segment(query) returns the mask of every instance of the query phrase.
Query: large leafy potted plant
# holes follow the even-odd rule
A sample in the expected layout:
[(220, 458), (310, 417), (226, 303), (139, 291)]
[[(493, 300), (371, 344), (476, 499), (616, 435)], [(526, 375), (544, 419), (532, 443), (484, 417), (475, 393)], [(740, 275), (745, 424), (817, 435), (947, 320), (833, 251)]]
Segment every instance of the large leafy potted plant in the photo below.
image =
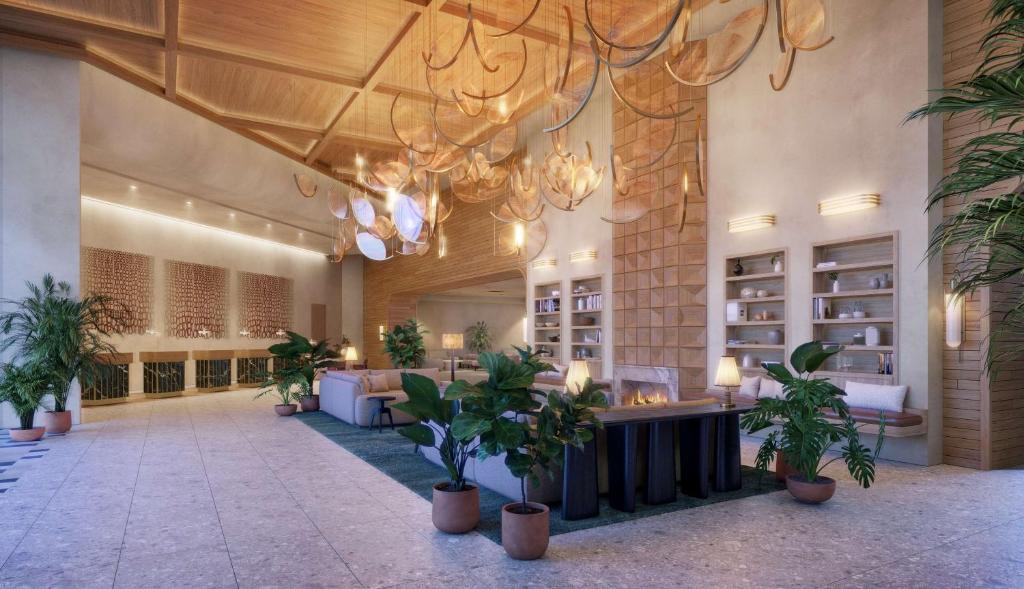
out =
[(392, 330), (385, 334), (384, 347), (384, 352), (390, 356), (393, 367), (398, 368), (420, 368), (426, 356), (426, 351), (422, 335), (426, 333), (416, 319), (410, 319), (404, 322), (394, 326)]
[(592, 409), (607, 406), (607, 398), (590, 380), (577, 396), (556, 391), (544, 392), (533, 388), (535, 375), (553, 368), (539, 360), (530, 348), (518, 349), (520, 362), (514, 362), (504, 354), (485, 353), (480, 356), (481, 365), (488, 371), (488, 380), (446, 391), (446, 398), (461, 401), (461, 411), (452, 421), (452, 431), (463, 442), (479, 438), (477, 453), (479, 459), (505, 454), (504, 463), (512, 475), (520, 479), (521, 501), (504, 505), (502, 509), (502, 545), (512, 558), (526, 560), (538, 559), (546, 552), (549, 538), (549, 508), (544, 504), (527, 501), (527, 479), (538, 485), (540, 476), (552, 476), (552, 468), (562, 463), (566, 444), (580, 448), (595, 435), (590, 426), (601, 427)]
[(297, 410), (295, 402), (308, 395), (311, 387), (301, 373), (292, 372), (270, 381), (268, 385), (266, 382), (253, 399), (257, 399), (272, 394), (276, 395), (281, 402), (275, 405), (275, 412), (281, 417), (294, 415)]
[[(394, 404), (395, 408), (416, 418), (418, 423), (401, 428), (397, 431), (420, 446), (436, 448), (450, 480), (433, 484), (432, 511), (432, 521), (439, 530), (449, 533), (465, 533), (475, 528), (480, 519), (479, 488), (465, 480), (465, 469), (478, 444), (474, 439), (464, 440), (455, 436), (452, 429), (452, 422), (458, 412), (456, 402), (443, 398), (434, 380), (418, 374), (402, 373), (402, 387), (408, 397), (407, 401)], [(467, 383), (463, 381), (455, 381), (448, 386), (446, 392), (453, 396), (463, 390)]]
[(12, 428), (9, 433), (13, 442), (28, 442), (40, 440), (45, 432), (45, 427), (35, 427), (34, 420), (35, 412), (43, 405), (44, 397), (48, 394), (56, 379), (56, 375), (39, 362), (30, 362), (23, 365), (8, 363), (0, 367), (0, 403), (9, 403), (13, 408), (20, 422), (20, 428)]
[[(845, 393), (825, 378), (814, 378), (813, 373), (821, 367), (828, 358), (842, 351), (842, 347), (823, 348), (821, 342), (813, 341), (798, 346), (791, 355), (790, 364), (797, 373), (793, 374), (782, 364), (762, 363), (771, 378), (782, 384), (785, 398), (760, 398), (754, 410), (742, 416), (741, 425), (751, 433), (767, 429), (781, 422), (781, 427), (767, 435), (760, 447), (756, 459), (756, 467), (763, 472), (779, 453), (796, 473), (786, 476), (787, 489), (797, 500), (807, 503), (821, 503), (833, 497), (836, 481), (821, 474), (826, 466), (839, 459), (844, 460), (852, 477), (864, 488), (870, 487), (875, 477), (875, 461), (881, 449), (884, 437), (884, 418), (881, 422), (874, 452), (860, 442), (858, 428), (843, 398)], [(823, 462), (826, 453), (837, 443), (843, 443), (839, 456)], [(830, 410), (834, 417), (826, 417), (822, 410)]]
[(267, 349), (274, 357), (274, 372), (264, 384), (265, 387), (271, 387), (284, 380), (293, 380), (293, 377), (300, 377), (306, 381), (307, 386), (302, 389), (302, 395), (297, 398), (303, 411), (319, 411), (319, 396), (313, 394), (313, 384), (318, 370), (324, 368), (340, 356), (338, 352), (330, 347), (328, 339), (313, 341), (300, 334), (289, 331), (286, 334), (286, 341), (271, 346)]
[(16, 346), (20, 355), (28, 361), (41, 364), (53, 374), (53, 410), (46, 414), (46, 432), (51, 433), (63, 433), (71, 430), (71, 415), (67, 408), (68, 399), (75, 379), (87, 387), (99, 375), (100, 355), (117, 353), (115, 348), (105, 338), (120, 331), (123, 324), (119, 311), (107, 296), (87, 295), (80, 298), (73, 297), (70, 283), (55, 281), (52, 275), (46, 273), (40, 285), (26, 281), (29, 296), (19, 300), (5, 300), (13, 309), (0, 314), (1, 352)]
[(467, 351), (475, 354), (479, 354), (490, 351), (492, 346), (489, 328), (485, 321), (479, 321), (465, 330), (466, 340), (465, 347)]

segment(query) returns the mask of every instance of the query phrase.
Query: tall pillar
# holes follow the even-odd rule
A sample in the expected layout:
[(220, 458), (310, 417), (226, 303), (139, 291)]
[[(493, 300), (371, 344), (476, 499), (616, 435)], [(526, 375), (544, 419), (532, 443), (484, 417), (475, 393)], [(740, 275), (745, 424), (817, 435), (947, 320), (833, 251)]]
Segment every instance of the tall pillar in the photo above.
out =
[[(26, 295), (25, 281), (39, 282), (45, 273), (52, 273), (56, 279), (70, 282), (77, 294), (80, 282), (80, 67), (79, 61), (3, 47), (0, 51), (0, 298), (17, 299)], [(0, 410), (0, 427), (17, 426), (17, 420), (8, 406)], [(80, 395), (76, 393), (69, 403), (75, 423), (80, 419)]]

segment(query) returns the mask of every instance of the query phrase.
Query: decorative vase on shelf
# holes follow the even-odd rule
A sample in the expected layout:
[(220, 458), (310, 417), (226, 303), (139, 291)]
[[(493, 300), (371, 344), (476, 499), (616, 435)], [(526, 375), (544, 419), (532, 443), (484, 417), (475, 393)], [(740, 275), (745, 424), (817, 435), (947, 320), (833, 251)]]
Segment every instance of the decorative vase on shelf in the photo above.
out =
[(738, 259), (733, 267), (732, 271), (734, 276), (739, 276), (743, 274), (744, 268), (741, 263), (741, 260)]
[(781, 258), (773, 260), (773, 271), (776, 273), (782, 273), (784, 270), (784, 266)]
[(780, 330), (770, 330), (767, 335), (768, 335), (768, 343), (771, 345), (777, 345), (781, 344), (782, 335)]
[(874, 277), (869, 280), (869, 288), (872, 289), (878, 289), (882, 288), (880, 279), (878, 277)]
[(834, 280), (832, 283), (832, 292), (835, 293), (839, 293), (840, 291), (840, 284), (838, 280)]

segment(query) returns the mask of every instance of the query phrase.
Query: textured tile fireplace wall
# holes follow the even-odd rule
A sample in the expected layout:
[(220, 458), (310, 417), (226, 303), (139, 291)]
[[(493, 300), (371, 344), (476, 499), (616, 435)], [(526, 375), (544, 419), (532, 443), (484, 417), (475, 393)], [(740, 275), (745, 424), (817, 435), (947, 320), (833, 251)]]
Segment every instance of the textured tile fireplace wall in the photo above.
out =
[[(639, 404), (656, 400), (663, 401), (679, 401), (679, 371), (675, 368), (628, 365), (622, 365), (616, 364), (613, 371), (613, 379), (614, 405), (628, 405)], [(660, 394), (663, 398), (655, 399)]]

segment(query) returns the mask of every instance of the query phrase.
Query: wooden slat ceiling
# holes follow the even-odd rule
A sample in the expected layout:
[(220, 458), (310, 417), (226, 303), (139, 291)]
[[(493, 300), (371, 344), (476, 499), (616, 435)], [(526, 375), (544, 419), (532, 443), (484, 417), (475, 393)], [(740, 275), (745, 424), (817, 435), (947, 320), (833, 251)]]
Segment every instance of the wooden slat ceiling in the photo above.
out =
[[(0, 44), (53, 52), (86, 61), (316, 169), (346, 178), (357, 153), (380, 157), (399, 148), (386, 118), (395, 93), (423, 101), (427, 100), (421, 53), (436, 39), (439, 55), (448, 56), (465, 31), (465, 0), (157, 0), (0, 0)], [(562, 20), (558, 3), (547, 2), (529, 25), (500, 43), (514, 48), (524, 38), (530, 51), (525, 87), (536, 95), (528, 103), (535, 109), (540, 103), (543, 72), (542, 54), (546, 44), (557, 42)], [(479, 22), (507, 30), (527, 13), (533, 0), (490, 0), (473, 5)], [(583, 0), (570, 0), (578, 22), (583, 16)], [(657, 0), (641, 0), (637, 6), (650, 5), (648, 13), (659, 13)], [(659, 24), (638, 17), (640, 29)], [(582, 48), (583, 33), (577, 21), (577, 46)]]

